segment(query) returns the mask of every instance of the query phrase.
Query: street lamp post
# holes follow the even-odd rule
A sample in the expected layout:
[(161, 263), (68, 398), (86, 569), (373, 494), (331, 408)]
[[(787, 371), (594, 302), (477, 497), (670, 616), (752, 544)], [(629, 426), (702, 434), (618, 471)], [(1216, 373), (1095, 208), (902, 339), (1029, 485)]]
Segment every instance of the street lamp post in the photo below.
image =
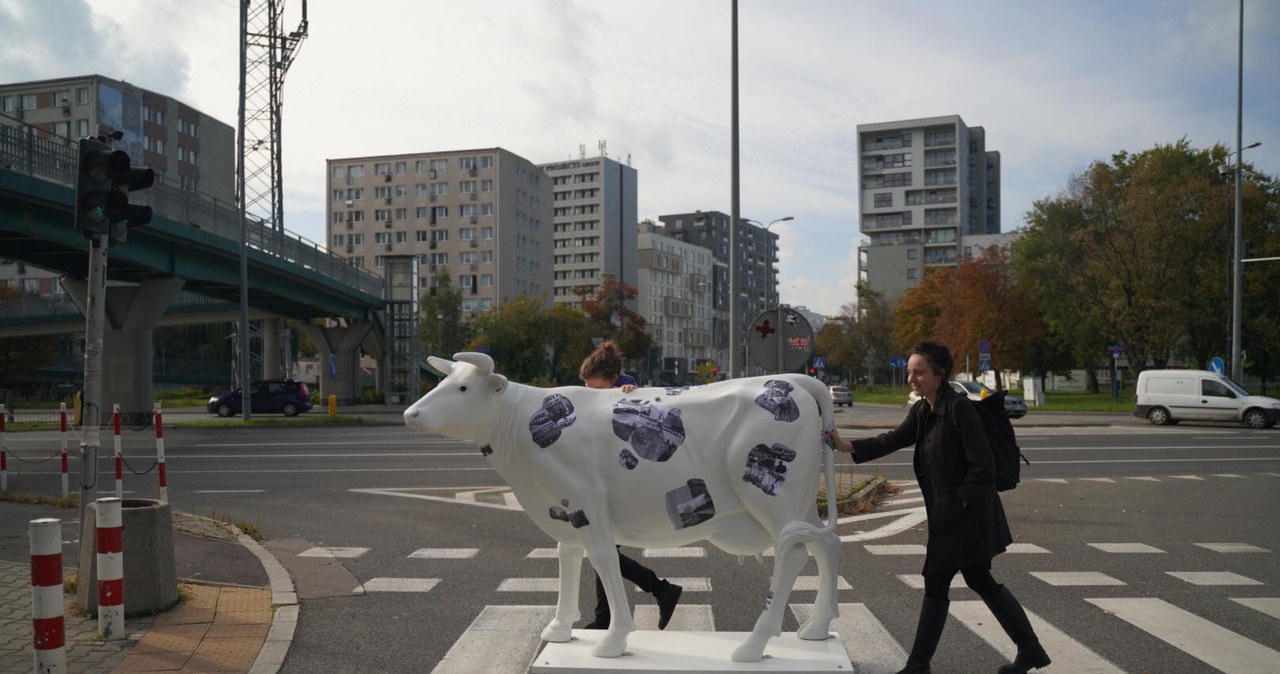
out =
[(1244, 25), (1243, 16), (1244, 0), (1239, 0), (1238, 22), (1238, 71), (1237, 94), (1237, 144), (1235, 168), (1235, 200), (1233, 273), (1231, 377), (1238, 382), (1242, 380), (1241, 322), (1242, 318), (1242, 259), (1243, 255), (1241, 174), (1242, 134), (1243, 72), (1243, 41)]

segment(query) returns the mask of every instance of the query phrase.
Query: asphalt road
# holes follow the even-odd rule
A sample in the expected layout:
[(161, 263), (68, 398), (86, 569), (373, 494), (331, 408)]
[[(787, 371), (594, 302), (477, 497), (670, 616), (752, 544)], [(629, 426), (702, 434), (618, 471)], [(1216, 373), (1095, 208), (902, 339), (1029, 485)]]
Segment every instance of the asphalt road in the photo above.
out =
[[(302, 605), (298, 632), (284, 672), (464, 671), (482, 661), (490, 671), (527, 664), (556, 593), (542, 589), (557, 573), (556, 561), (535, 555), (554, 544), (511, 505), (501, 481), (473, 447), (390, 426), (274, 429), (165, 429), (170, 500), (178, 510), (223, 516), (260, 527), (270, 548), (295, 578)], [(1226, 426), (1151, 427), (1127, 422), (1115, 427), (1022, 427), (1018, 436), (1030, 461), (1022, 487), (1002, 495), (1017, 541), (1017, 551), (997, 557), (993, 572), (1046, 624), (1057, 671), (1192, 672), (1217, 671), (1276, 671), (1280, 664), (1280, 563), (1280, 430), (1252, 431)], [(873, 622), (846, 622), (846, 644), (862, 671), (887, 671), (911, 644), (921, 591), (910, 586), (923, 560), (917, 547), (924, 542), (918, 498), (909, 487), (873, 514), (842, 523), (841, 575), (851, 586), (839, 593), (847, 621), (869, 614)], [(739, 561), (704, 544), (702, 556), (640, 558), (661, 575), (688, 581), (674, 628), (750, 631), (762, 605), (772, 559)], [(1002, 663), (1002, 635), (991, 645), (982, 637), (994, 622), (984, 608), (971, 615), (976, 597), (966, 589), (953, 590), (953, 614), (935, 660), (935, 671), (990, 671)], [(44, 493), (58, 492), (57, 433), (9, 433), (10, 482)], [(146, 431), (124, 436), (125, 456), (140, 473), (154, 460), (154, 436)], [(910, 480), (910, 451), (902, 451), (859, 469), (902, 481)], [(142, 498), (155, 492), (155, 473), (126, 476), (125, 489)], [(103, 457), (97, 487), (111, 491), (110, 462)], [(589, 572), (584, 572), (582, 610), (592, 607)], [(796, 590), (789, 603), (811, 603), (814, 592)], [(1170, 624), (1192, 635), (1174, 647)], [(652, 610), (652, 599), (635, 593), (640, 612)], [(1115, 552), (1114, 544), (1134, 545), (1145, 552)], [(498, 662), (464, 659), (504, 654)], [(1082, 668), (1094, 658), (1110, 667)], [(795, 630), (797, 621), (789, 615), (783, 630)], [(870, 435), (870, 429), (851, 429), (846, 435)], [(481, 632), (493, 623), (509, 632)], [(812, 561), (801, 576), (817, 575)]]

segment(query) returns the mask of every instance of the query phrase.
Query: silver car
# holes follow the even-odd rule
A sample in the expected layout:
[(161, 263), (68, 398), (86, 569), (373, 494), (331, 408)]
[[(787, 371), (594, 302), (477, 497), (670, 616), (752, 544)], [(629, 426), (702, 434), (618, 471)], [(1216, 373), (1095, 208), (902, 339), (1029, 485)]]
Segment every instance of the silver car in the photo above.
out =
[(850, 390), (845, 386), (838, 385), (829, 387), (831, 397), (835, 406), (839, 406), (843, 405), (852, 407), (852, 398)]

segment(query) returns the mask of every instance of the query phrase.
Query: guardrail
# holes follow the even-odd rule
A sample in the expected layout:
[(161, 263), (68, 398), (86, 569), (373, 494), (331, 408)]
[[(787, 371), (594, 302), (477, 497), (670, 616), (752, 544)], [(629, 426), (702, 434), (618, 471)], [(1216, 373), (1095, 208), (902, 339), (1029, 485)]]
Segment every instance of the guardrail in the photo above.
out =
[[(74, 187), (78, 148), (74, 139), (56, 135), (9, 116), (0, 114), (0, 168)], [(382, 280), (369, 272), (350, 266), (344, 257), (332, 253), (322, 246), (287, 230), (281, 233), (249, 215), (246, 227), (247, 245), (262, 252), (312, 270), (371, 295), (382, 297)], [(219, 200), (202, 193), (181, 188), (171, 179), (158, 176), (154, 187), (134, 195), (138, 203), (151, 206), (156, 214), (236, 242), (240, 242), (240, 220), (237, 205)]]

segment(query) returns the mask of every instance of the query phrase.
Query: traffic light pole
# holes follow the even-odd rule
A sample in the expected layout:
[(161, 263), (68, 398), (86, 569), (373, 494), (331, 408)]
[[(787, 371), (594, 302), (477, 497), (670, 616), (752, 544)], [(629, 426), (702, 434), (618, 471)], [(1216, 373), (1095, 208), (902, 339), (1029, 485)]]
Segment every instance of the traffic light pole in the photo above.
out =
[(100, 446), (100, 430), (102, 403), (102, 371), (104, 342), (106, 293), (105, 288), (108, 253), (108, 234), (94, 234), (90, 239), (88, 279), (86, 293), (86, 312), (84, 382), (82, 401), (82, 439), (79, 449), (80, 481), (79, 520), (83, 524), (90, 490), (96, 487), (98, 450)]

